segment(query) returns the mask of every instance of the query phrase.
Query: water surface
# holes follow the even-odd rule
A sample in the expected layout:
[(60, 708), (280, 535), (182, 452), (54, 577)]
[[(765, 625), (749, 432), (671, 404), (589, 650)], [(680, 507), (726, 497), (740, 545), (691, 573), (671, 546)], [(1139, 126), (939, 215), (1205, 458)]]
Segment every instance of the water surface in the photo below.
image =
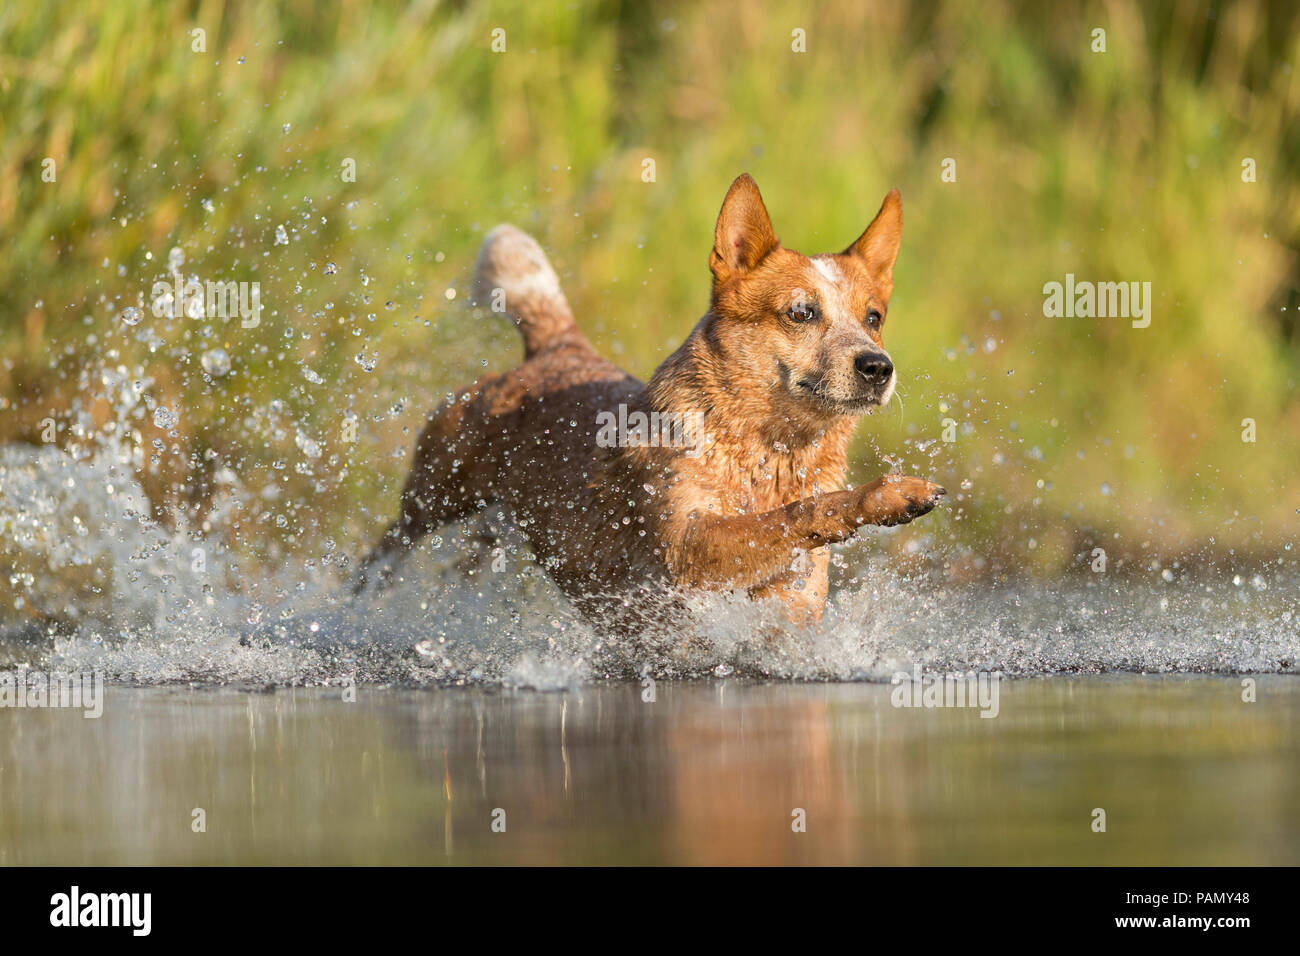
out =
[[(636, 682), (610, 681), (552, 693), (484, 687), (405, 689), (360, 685), (351, 704), (339, 689), (108, 687), (104, 716), (90, 721), (74, 711), (0, 710), (0, 862), (7, 864), (380, 864), (1300, 864), (1300, 682), (1285, 676), (1260, 676), (1255, 704), (1243, 702), (1241, 678), (1117, 676), (1004, 681), (998, 718), (982, 719), (974, 709), (895, 709), (889, 684), (765, 683), (739, 680), (658, 682), (653, 703)], [(1106, 833), (1092, 832), (1094, 808), (1106, 810)], [(791, 832), (794, 810), (806, 811), (806, 833)], [(205, 810), (207, 832), (193, 832), (194, 808)], [(495, 810), (504, 810), (505, 832), (492, 831)]]

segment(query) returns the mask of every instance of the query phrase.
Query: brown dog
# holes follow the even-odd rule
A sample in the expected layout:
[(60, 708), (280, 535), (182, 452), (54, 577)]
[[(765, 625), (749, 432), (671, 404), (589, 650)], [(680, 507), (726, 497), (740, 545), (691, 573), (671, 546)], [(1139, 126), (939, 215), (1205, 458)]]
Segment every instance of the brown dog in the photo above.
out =
[(486, 237), (477, 266), (479, 295), (510, 314), (524, 335), (525, 361), (511, 372), (483, 377), (434, 413), (420, 437), (397, 519), (362, 566), (359, 589), (376, 560), (409, 550), (425, 533), (495, 502), (506, 506), (549, 575), (592, 621), (605, 625), (627, 622), (631, 595), (694, 589), (744, 589), (754, 598), (778, 596), (796, 619), (820, 619), (827, 592), (828, 544), (850, 538), (862, 524), (891, 525), (910, 521), (934, 508), (945, 489), (919, 478), (891, 476), (845, 491), (846, 447), (859, 416), (892, 396), (896, 374), (881, 339), (901, 232), (901, 199), (893, 190), (864, 234), (843, 253), (807, 257), (779, 245), (755, 182), (743, 174), (732, 185), (720, 211), (710, 263), (713, 279), (711, 307), (682, 346), (643, 384), (599, 356), (577, 327), (554, 272), (536, 242), (511, 226), (499, 226)]

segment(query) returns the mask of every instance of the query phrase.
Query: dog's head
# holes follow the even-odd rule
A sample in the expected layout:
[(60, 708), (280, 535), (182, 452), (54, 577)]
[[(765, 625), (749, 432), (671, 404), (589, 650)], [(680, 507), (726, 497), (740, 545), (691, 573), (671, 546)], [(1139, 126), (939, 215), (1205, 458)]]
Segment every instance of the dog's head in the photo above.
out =
[(733, 182), (719, 214), (710, 264), (714, 279), (709, 333), (728, 368), (722, 370), (738, 390), (757, 385), (770, 395), (776, 414), (803, 421), (862, 414), (872, 406), (886, 404), (894, 392), (896, 377), (892, 361), (883, 344), (882, 333), (893, 283), (892, 273), (901, 237), (901, 200), (897, 189), (889, 193), (873, 222), (845, 252), (809, 257), (780, 246), (755, 181), (746, 173)]

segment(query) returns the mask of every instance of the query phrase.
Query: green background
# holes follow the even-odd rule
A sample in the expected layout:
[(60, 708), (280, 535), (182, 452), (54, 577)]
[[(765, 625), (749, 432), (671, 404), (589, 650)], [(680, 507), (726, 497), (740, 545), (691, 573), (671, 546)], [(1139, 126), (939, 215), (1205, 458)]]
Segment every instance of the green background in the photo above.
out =
[[(886, 340), (900, 370), (899, 399), (859, 428), (853, 478), (898, 468), (943, 482), (953, 494), (943, 511), (870, 546), (933, 556), (954, 576), (1068, 570), (1103, 545), (1117, 567), (1275, 562), (1295, 538), (1298, 512), (1300, 157), (1297, 9), (1290, 3), (677, 3), (201, 3), (172, 5), (90, 0), (75, 4), (5, 3), (0, 25), (0, 441), (38, 442), (49, 417), (64, 447), (87, 445), (76, 424), (115, 422), (97, 370), (122, 367), (144, 396), (122, 439), (143, 449), (138, 472), (161, 519), (202, 529), (224, 465), (239, 479), (233, 517), (207, 532), (260, 562), (359, 550), (391, 514), (422, 416), (450, 389), (519, 361), (517, 335), (493, 316), (466, 308), (470, 267), (484, 231), (507, 219), (535, 233), (554, 260), (583, 329), (628, 371), (645, 378), (685, 336), (708, 306), (707, 260), (717, 208), (731, 179), (747, 170), (758, 180), (782, 242), (804, 252), (839, 251), (860, 233), (891, 186), (903, 191), (905, 226)], [(183, 250), (187, 276), (260, 284), (265, 313), (258, 329), (216, 319), (119, 321), (123, 307), (144, 307), (173, 247)], [(1082, 280), (1151, 282), (1152, 325), (1134, 330), (1126, 320), (1044, 318), (1042, 286), (1072, 273)], [(217, 346), (231, 355), (231, 374), (205, 377), (199, 356)], [(154, 427), (149, 410), (161, 404), (180, 412), (173, 435)], [(1243, 159), (1254, 159), (1258, 181), (1243, 182)], [(941, 181), (944, 159), (955, 159), (956, 182)], [(956, 423), (957, 441), (941, 441), (943, 419)], [(1105, 29), (1106, 52), (1092, 52), (1094, 29)], [(1241, 440), (1245, 418), (1256, 422), (1257, 441)], [(505, 30), (505, 52), (492, 51), (492, 30)], [(42, 181), (44, 159), (54, 159), (55, 182)], [(360, 440), (344, 441), (350, 415)]]

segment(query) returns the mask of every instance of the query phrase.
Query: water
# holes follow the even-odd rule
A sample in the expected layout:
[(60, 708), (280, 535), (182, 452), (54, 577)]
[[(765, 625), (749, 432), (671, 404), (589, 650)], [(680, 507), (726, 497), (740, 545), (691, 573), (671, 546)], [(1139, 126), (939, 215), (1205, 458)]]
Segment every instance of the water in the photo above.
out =
[[(637, 682), (601, 682), (554, 694), (480, 687), (407, 690), (361, 687), (351, 704), (336, 690), (111, 686), (99, 721), (66, 711), (0, 711), (0, 863), (735, 864), (823, 863), (842, 864), (1298, 864), (1300, 856), (1300, 683), (1283, 676), (1260, 678), (1257, 703), (1243, 703), (1236, 678), (1129, 676), (1033, 679), (1004, 684), (999, 718), (982, 720), (974, 710), (894, 709), (888, 685), (726, 681), (662, 682), (651, 704)], [(1092, 831), (1095, 808), (1106, 810), (1106, 833)], [(806, 832), (791, 831), (796, 809), (805, 812)], [(203, 810), (204, 832), (195, 832), (195, 809)]]

